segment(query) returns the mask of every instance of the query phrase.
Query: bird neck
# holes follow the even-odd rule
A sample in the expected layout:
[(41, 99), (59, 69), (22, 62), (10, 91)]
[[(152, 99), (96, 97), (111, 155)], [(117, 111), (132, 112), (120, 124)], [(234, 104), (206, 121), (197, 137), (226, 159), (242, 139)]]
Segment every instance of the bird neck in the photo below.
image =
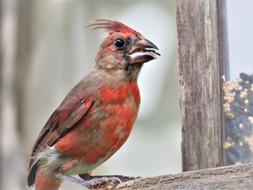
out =
[(95, 69), (98, 70), (102, 71), (110, 75), (111, 76), (115, 76), (119, 82), (121, 80), (131, 82), (136, 82), (138, 78), (139, 74), (143, 64), (141, 63), (137, 64), (126, 64), (124, 68), (109, 68), (101, 67), (97, 64), (95, 65)]
[(143, 63), (138, 63), (140, 64), (126, 64), (126, 67), (124, 68), (126, 75), (127, 79), (131, 82), (137, 81), (140, 71), (143, 65)]

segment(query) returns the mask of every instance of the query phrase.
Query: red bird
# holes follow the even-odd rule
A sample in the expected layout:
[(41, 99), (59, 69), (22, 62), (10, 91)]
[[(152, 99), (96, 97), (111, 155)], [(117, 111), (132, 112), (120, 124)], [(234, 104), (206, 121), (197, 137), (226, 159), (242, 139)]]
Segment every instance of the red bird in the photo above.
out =
[(58, 190), (64, 177), (81, 174), (87, 174), (105, 161), (117, 151), (127, 139), (135, 121), (138, 113), (140, 102), (140, 96), (137, 81), (138, 76), (143, 64), (158, 57), (157, 47), (138, 32), (119, 22), (101, 19), (94, 22), (90, 25), (94, 29), (103, 29), (107, 31), (108, 35), (101, 45), (97, 55), (95, 68), (88, 74), (71, 90), (57, 109), (53, 113), (38, 136), (32, 151), (29, 168), (29, 174), (27, 180), (29, 187), (33, 187), (37, 190)]

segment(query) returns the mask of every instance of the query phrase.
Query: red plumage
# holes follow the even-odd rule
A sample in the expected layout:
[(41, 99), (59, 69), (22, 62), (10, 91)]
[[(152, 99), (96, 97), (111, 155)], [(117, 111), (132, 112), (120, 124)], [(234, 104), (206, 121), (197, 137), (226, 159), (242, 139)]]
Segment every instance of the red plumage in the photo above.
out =
[(93, 29), (101, 28), (106, 29), (109, 33), (107, 37), (101, 45), (100, 49), (97, 55), (95, 68), (87, 75), (70, 91), (61, 104), (50, 117), (41, 132), (33, 148), (29, 168), (28, 183), (29, 187), (35, 185), (35, 190), (57, 190), (63, 179), (57, 178), (58, 174), (67, 175), (73, 175), (89, 173), (95, 168), (106, 160), (121, 147), (128, 137), (138, 114), (140, 99), (139, 90), (137, 84), (138, 75), (143, 63), (154, 59), (159, 55), (156, 51), (158, 48), (139, 33), (127, 26), (117, 21), (102, 20), (98, 20), (90, 25)]
[(116, 32), (127, 33), (136, 34), (134, 35), (139, 35), (140, 33), (125, 25), (119, 22), (115, 21), (108, 20), (104, 19), (97, 19), (97, 20), (89, 25), (87, 26), (95, 29), (104, 29), (109, 32)]

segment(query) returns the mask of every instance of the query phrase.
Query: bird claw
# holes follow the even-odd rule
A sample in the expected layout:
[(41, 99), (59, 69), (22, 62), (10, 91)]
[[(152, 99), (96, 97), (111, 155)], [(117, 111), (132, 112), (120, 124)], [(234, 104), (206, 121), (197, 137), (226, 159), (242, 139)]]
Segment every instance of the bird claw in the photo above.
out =
[(89, 179), (85, 180), (81, 178), (77, 177), (70, 176), (62, 174), (56, 174), (57, 178), (68, 181), (72, 182), (77, 183), (87, 188), (91, 188), (93, 189), (105, 187), (109, 185), (114, 186), (115, 186), (122, 182), (120, 179), (120, 178), (112, 176), (108, 177), (106, 176), (96, 177)]
[(82, 180), (84, 181), (80, 184), (88, 188), (99, 188), (104, 187), (110, 185), (116, 186), (117, 185), (122, 182), (121, 181), (119, 178), (115, 177), (98, 177), (88, 180)]

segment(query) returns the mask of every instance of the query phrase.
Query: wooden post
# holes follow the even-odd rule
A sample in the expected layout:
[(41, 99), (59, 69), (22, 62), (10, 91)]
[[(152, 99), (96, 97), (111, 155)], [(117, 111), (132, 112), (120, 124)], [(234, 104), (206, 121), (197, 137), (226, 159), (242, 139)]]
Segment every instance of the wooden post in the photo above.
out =
[(221, 166), (223, 162), (222, 140), (223, 134), (223, 122), (221, 104), (222, 106), (221, 81), (221, 74), (226, 69), (221, 69), (220, 62), (222, 60), (219, 56), (223, 50), (220, 49), (219, 38), (222, 34), (222, 30), (218, 30), (218, 0), (177, 0), (177, 11), (176, 15), (177, 19), (178, 56), (179, 83), (180, 97), (180, 105), (182, 117), (182, 151), (183, 171), (196, 170), (205, 168)]

